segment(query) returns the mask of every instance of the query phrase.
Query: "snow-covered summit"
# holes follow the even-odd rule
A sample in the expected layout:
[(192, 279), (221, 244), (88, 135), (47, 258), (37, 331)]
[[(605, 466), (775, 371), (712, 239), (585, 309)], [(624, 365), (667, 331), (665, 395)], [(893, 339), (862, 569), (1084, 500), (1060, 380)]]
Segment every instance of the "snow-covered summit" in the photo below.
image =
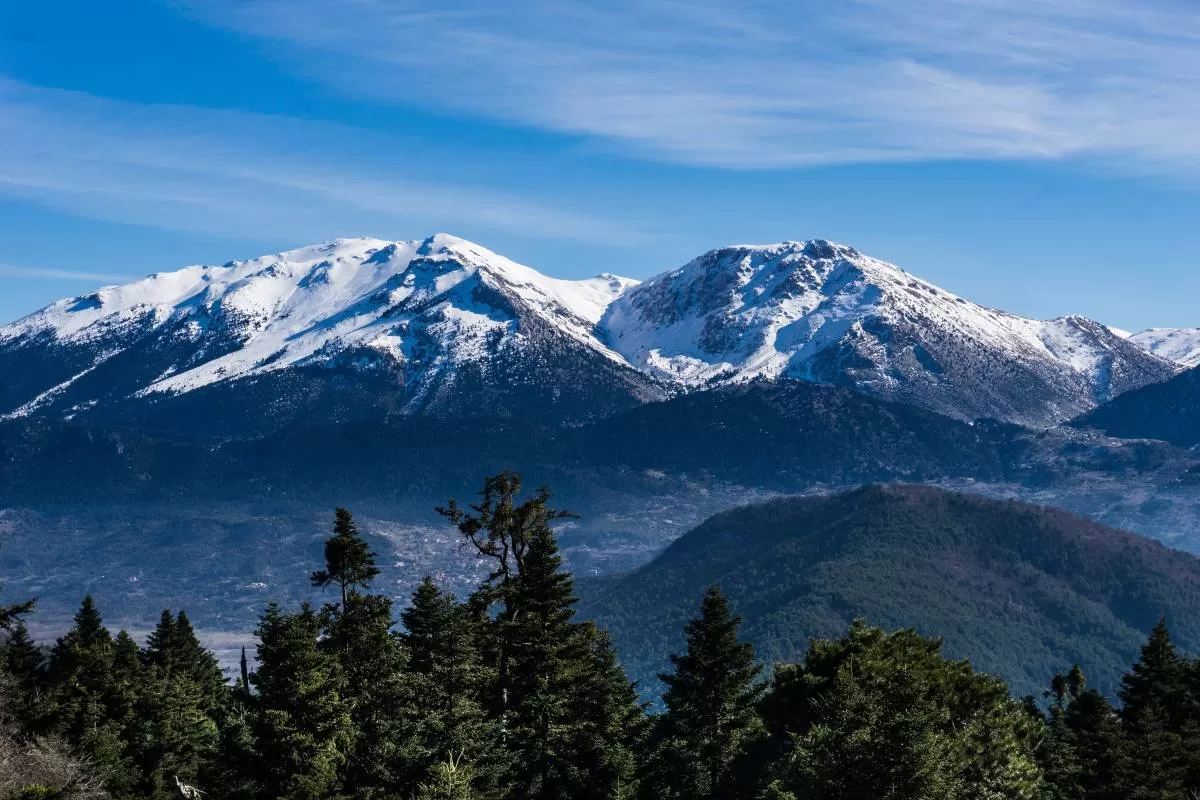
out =
[(454, 414), (529, 413), (585, 420), (671, 393), (746, 381), (790, 378), (841, 385), (962, 418), (990, 417), (1030, 424), (1050, 424), (1079, 414), (1123, 391), (1172, 376), (1178, 367), (1096, 322), (1075, 316), (1039, 322), (978, 305), (846, 245), (820, 240), (722, 247), (644, 283), (607, 273), (585, 280), (558, 280), (454, 235), (438, 234), (422, 240), (341, 239), (244, 261), (188, 267), (61, 301), (0, 329), (0, 371), (15, 377), (0, 387), (0, 415), (97, 413), (136, 404), (161, 406), (173, 398), (222, 395), (230, 409), (283, 402), (298, 419), (315, 408), (337, 408), (337, 420), (353, 416), (360, 405), (400, 414), (423, 412)]
[(557, 348), (576, 348), (636, 376), (623, 359), (596, 338), (593, 329), (612, 300), (637, 282), (609, 275), (577, 281), (555, 279), (450, 234), (437, 234), (421, 241), (388, 241), (366, 238), (342, 239), (221, 266), (192, 266), (62, 301), (0, 329), (0, 350), (50, 349), (69, 355), (70, 371), (54, 370), (54, 380), (3, 411), (24, 415), (48, 406), (80, 408), (101, 400), (71, 389), (119, 354), (140, 352), (153, 374), (139, 367), (134, 396), (177, 395), (221, 383), (298, 368), (331, 367), (391, 371), (405, 388), (406, 403), (419, 405), (467, 368), (480, 375), (511, 367), (520, 350), (531, 354), (553, 339)]
[(870, 394), (914, 403), (958, 417), (993, 417), (1032, 424), (1048, 424), (1078, 414), (1124, 390), (1169, 377), (1174, 368), (1092, 321), (1075, 315), (1048, 321), (1029, 320), (973, 303), (914, 276), (895, 265), (863, 255), (850, 246), (822, 240), (720, 248), (625, 293), (612, 304), (600, 326), (609, 345), (640, 369), (686, 387), (786, 377), (852, 386)]
[(1200, 328), (1181, 329), (1165, 328), (1151, 328), (1129, 335), (1129, 339), (1156, 355), (1189, 368), (1200, 366)]

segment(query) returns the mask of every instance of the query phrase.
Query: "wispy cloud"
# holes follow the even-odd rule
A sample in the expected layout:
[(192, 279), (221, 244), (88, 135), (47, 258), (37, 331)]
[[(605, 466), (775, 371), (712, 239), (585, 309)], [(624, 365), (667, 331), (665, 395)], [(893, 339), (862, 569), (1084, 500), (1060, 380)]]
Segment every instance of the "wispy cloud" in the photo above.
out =
[(687, 163), (750, 168), (918, 159), (1093, 158), (1128, 169), (1171, 170), (1200, 168), (1200, 16), (1191, 0), (852, 0), (832, 3), (807, 0), (525, 0), (504, 4), (477, 0), (176, 0), (199, 18), (282, 44), (290, 64), (349, 91), (445, 108), (613, 143), (643, 155)]
[[(211, 109), (126, 103), (79, 93), (32, 86), (0, 78), (0, 191), (60, 210), (97, 219), (232, 236), (305, 242), (341, 235), (416, 236), (446, 227), (466, 226), (519, 232), (530, 237), (590, 241), (637, 240), (638, 233), (619, 223), (529, 201), (512, 192), (439, 180), (416, 180), (395, 165), (397, 155), (412, 149), (410, 163), (421, 159), (410, 142), (334, 124)], [(381, 165), (379, 155), (393, 156)]]
[(13, 265), (5, 264), (0, 264), (0, 277), (79, 281), (96, 282), (124, 282), (130, 280), (130, 275), (99, 272), (66, 270)]

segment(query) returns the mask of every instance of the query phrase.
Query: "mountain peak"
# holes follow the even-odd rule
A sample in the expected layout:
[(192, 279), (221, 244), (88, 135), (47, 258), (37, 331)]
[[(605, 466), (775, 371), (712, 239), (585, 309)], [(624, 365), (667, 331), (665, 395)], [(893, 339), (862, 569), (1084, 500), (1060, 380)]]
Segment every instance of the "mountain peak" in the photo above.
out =
[(763, 379), (788, 378), (847, 386), (887, 399), (908, 402), (961, 418), (991, 417), (1037, 425), (1060, 421), (1124, 390), (1168, 377), (1172, 367), (1091, 321), (1076, 317), (1049, 322), (1026, 319), (977, 305), (847, 245), (821, 239), (719, 248), (630, 290), (611, 305), (601, 324), (606, 341), (638, 368), (683, 387), (698, 388)]
[(380, 377), (404, 399), (393, 401), (402, 414), (434, 398), (473, 405), (453, 394), (458, 376), (492, 397), (533, 390), (586, 408), (588, 392), (601, 391), (612, 403), (753, 380), (795, 379), (843, 386), (966, 419), (989, 417), (1043, 426), (1072, 417), (1129, 388), (1170, 377), (1175, 367), (1080, 316), (1042, 322), (984, 308), (847, 245), (820, 239), (718, 248), (644, 283), (607, 273), (585, 280), (555, 279), (451, 233), (438, 233), (417, 241), (348, 237), (218, 266), (192, 266), (62, 301), (0, 329), (0, 372), (27, 375), (0, 392), (0, 415), (56, 408), (68, 413), (126, 399), (182, 394), (251, 377), (359, 373)]

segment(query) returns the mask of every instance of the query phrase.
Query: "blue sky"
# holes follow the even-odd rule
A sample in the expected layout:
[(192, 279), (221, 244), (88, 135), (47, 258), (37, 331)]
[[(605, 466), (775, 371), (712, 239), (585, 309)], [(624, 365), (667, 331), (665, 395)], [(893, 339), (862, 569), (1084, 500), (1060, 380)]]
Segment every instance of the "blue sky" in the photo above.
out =
[(1079, 312), (1125, 328), (1200, 325), (1200, 13), (1178, 0), (844, 0), (835, 4), (805, 0), (441, 0), (11, 0), (0, 5), (0, 321), (106, 282), (191, 263), (218, 263), (345, 235), (414, 239), (442, 229), (462, 235), (551, 274), (573, 278), (605, 271), (647, 277), (722, 244), (822, 237), (847, 242), (977, 301), (1039, 318)]

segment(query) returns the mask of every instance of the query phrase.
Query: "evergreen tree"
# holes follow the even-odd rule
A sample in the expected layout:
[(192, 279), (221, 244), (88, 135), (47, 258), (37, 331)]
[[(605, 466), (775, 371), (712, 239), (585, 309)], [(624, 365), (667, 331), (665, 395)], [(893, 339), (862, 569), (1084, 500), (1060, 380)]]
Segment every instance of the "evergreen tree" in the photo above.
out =
[(258, 667), (251, 679), (257, 691), (253, 724), (256, 780), (259, 796), (280, 800), (325, 800), (339, 793), (339, 773), (353, 744), (353, 724), (342, 699), (344, 680), (339, 662), (318, 645), (321, 624), (318, 615), (306, 604), (298, 614), (285, 614), (271, 603), (259, 626)]
[(858, 621), (842, 639), (812, 642), (802, 665), (777, 669), (770, 694), (763, 702), (764, 721), (777, 748), (763, 778), (780, 780), (780, 788), (807, 799), (885, 797), (903, 800), (1039, 797), (1044, 787), (1034, 752), (1040, 736), (1040, 721), (1021, 704), (1011, 699), (1003, 682), (974, 672), (968, 663), (945, 660), (941, 654), (941, 642), (906, 630), (888, 634)]
[(517, 595), (517, 587), (533, 539), (541, 530), (548, 530), (553, 521), (574, 516), (569, 513), (552, 509), (549, 504), (551, 496), (548, 488), (543, 487), (532, 497), (518, 504), (522, 483), (520, 476), (508, 471), (485, 479), (480, 502), (464, 509), (453, 500), (435, 510), (455, 525), (464, 539), (480, 557), (492, 562), (492, 571), (472, 600), (485, 616), (493, 605), (499, 605), (494, 629), (499, 634), (492, 639), (490, 650), (496, 667), (497, 679), (488, 706), (499, 717), (502, 728), (508, 728), (507, 715), (511, 706), (512, 625), (518, 616), (520, 600)]
[(433, 775), (429, 781), (420, 785), (416, 794), (416, 800), (474, 800), (477, 796), (471, 791), (475, 780), (472, 768), (469, 763), (451, 753), (447, 756), (446, 760), (438, 763), (433, 771)]
[(1129, 798), (1146, 798), (1182, 795), (1188, 775), (1190, 758), (1189, 748), (1182, 735), (1188, 715), (1194, 714), (1195, 702), (1188, 687), (1186, 662), (1177, 654), (1164, 619), (1160, 619), (1142, 649), (1138, 660), (1124, 677), (1119, 692), (1122, 702), (1121, 717), (1125, 734), (1124, 757), (1119, 764), (1115, 779), (1118, 788)]
[(342, 507), (335, 510), (334, 536), (326, 541), (324, 551), (326, 564), (325, 569), (312, 573), (311, 581), (315, 587), (323, 588), (335, 584), (340, 590), (342, 607), (345, 608), (349, 592), (353, 589), (365, 589), (374, 578), (378, 576), (379, 570), (375, 564), (375, 554), (371, 552), (369, 546), (359, 533), (355, 522), (350, 512)]
[(485, 714), (480, 700), (488, 682), (478, 649), (478, 623), (465, 606), (460, 605), (450, 593), (441, 591), (427, 576), (413, 594), (411, 604), (400, 616), (405, 630), (401, 637), (406, 656), (411, 700), (405, 742), (397, 772), (407, 777), (402, 785), (427, 778), (431, 765), (446, 753), (457, 753), (470, 761), (474, 795), (481, 798), (491, 796), (496, 790), (499, 765), (495, 745), (499, 735), (497, 727)]
[[(34, 607), (36, 601), (30, 600), (22, 603), (6, 605), (0, 605), (0, 631), (11, 631), (14, 625), (19, 622), (21, 617), (30, 612)], [(0, 585), (0, 591), (4, 587)]]
[(150, 798), (168, 798), (174, 796), (174, 781), (176, 777), (190, 785), (201, 784), (217, 754), (219, 739), (217, 721), (228, 698), (228, 688), (215, 657), (201, 645), (186, 614), (181, 611), (177, 617), (165, 609), (156, 628), (148, 637), (141, 659), (146, 669), (145, 686), (138, 706), (134, 757), (142, 773), (140, 791)]
[(42, 651), (30, 637), (24, 621), (18, 620), (12, 626), (8, 639), (0, 650), (3, 669), (12, 679), (13, 696), (9, 698), (9, 709), (27, 726), (32, 725), (39, 701), (45, 689), (44, 657)]
[(504, 780), (510, 797), (530, 799), (611, 797), (628, 775), (630, 733), (624, 726), (635, 703), (621, 668), (607, 658), (607, 645), (599, 646), (594, 627), (573, 621), (575, 601), (572, 578), (563, 565), (550, 523), (573, 515), (552, 509), (547, 488), (518, 504), (521, 479), (510, 472), (486, 479), (479, 503), (465, 511), (453, 502), (438, 511), (452, 521), (479, 556), (492, 560), (494, 569), (471, 603), (486, 632), (483, 648), (495, 670), (495, 683), (485, 707), (497, 721), (510, 765)]
[(407, 701), (403, 655), (393, 629), (391, 599), (368, 592), (372, 580), (379, 574), (374, 555), (361, 537), (349, 511), (339, 508), (336, 512), (333, 536), (325, 542), (326, 569), (312, 574), (312, 585), (322, 588), (335, 584), (340, 590), (340, 603), (326, 605), (321, 612), (322, 649), (337, 660), (344, 683), (340, 694), (356, 734), (353, 748), (347, 753), (339, 779), (346, 794), (356, 798), (382, 797), (392, 790), (398, 778), (393, 772), (407, 720)]
[(238, 689), (244, 697), (249, 697), (250, 693), (250, 685), (248, 661), (244, 645), (241, 650), (239, 665)]
[(762, 668), (755, 661), (751, 645), (738, 641), (739, 618), (731, 614), (725, 596), (714, 586), (705, 593), (699, 615), (686, 626), (687, 646), (685, 654), (670, 656), (675, 671), (658, 676), (667, 687), (663, 699), (667, 712), (658, 720), (656, 736), (658, 743), (645, 784), (652, 797), (704, 798), (712, 796), (729, 776), (731, 764), (745, 742), (754, 734), (760, 723), (755, 708), (764, 688), (756, 680)]
[(1185, 663), (1178, 654), (1171, 640), (1165, 619), (1160, 619), (1152, 631), (1141, 651), (1139, 659), (1123, 679), (1118, 693), (1122, 702), (1122, 716), (1128, 724), (1136, 725), (1139, 717), (1149, 708), (1156, 707), (1170, 717), (1176, 712), (1182, 713), (1184, 704), (1179, 702), (1186, 694), (1186, 676)]
[(141, 677), (137, 645), (124, 631), (115, 641), (105, 626), (93, 599), (87, 596), (76, 614), (73, 627), (56, 644), (51, 653), (48, 673), (51, 686), (39, 712), (40, 732), (58, 734), (93, 761), (106, 779), (107, 789), (118, 797), (130, 794), (137, 782), (137, 774), (129, 753), (129, 729)]
[(187, 679), (151, 671), (148, 677), (137, 707), (133, 733), (134, 757), (140, 771), (139, 796), (156, 800), (170, 800), (177, 796), (174, 781), (177, 777), (188, 785), (199, 785), (217, 754), (219, 735), (217, 722), (203, 709), (207, 702), (200, 685)]

